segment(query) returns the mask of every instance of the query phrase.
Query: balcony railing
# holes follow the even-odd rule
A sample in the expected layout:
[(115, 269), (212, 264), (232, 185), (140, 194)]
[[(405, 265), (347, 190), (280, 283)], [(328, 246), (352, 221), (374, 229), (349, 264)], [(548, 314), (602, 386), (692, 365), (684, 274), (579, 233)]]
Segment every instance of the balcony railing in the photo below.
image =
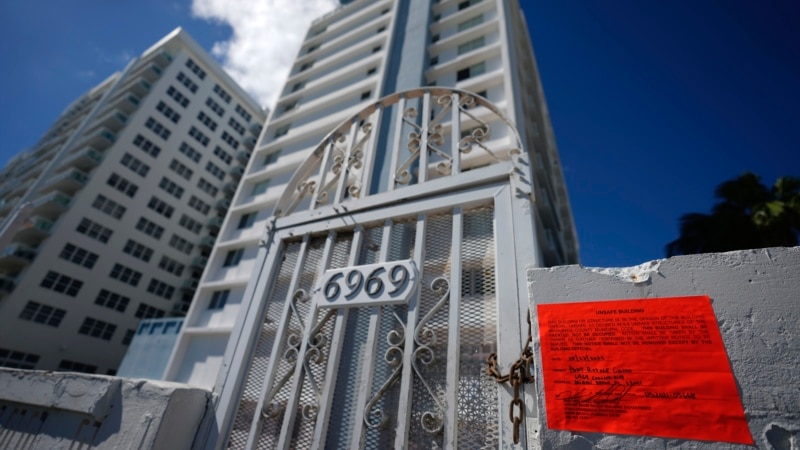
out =
[(54, 190), (58, 190), (70, 195), (74, 193), (85, 186), (89, 179), (88, 174), (78, 169), (74, 168), (55, 175), (45, 182), (41, 188), (41, 192), (48, 192)]
[(217, 230), (221, 227), (223, 222), (223, 218), (219, 217), (211, 217), (206, 223), (207, 227), (213, 230), (215, 229)]
[(209, 249), (213, 248), (214, 245), (216, 240), (213, 237), (209, 236), (204, 236), (199, 243), (199, 246), (203, 249)]
[(231, 204), (231, 200), (227, 199), (221, 199), (216, 202), (215, 207), (218, 211), (225, 212), (230, 208)]
[(205, 268), (206, 265), (208, 261), (207, 258), (203, 257), (194, 257), (190, 263), (190, 267), (201, 269)]

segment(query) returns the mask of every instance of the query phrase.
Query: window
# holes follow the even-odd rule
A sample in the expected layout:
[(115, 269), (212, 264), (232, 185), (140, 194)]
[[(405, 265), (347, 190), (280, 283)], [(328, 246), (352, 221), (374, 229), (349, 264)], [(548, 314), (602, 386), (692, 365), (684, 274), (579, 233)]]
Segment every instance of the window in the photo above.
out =
[(173, 259), (166, 256), (162, 256), (158, 266), (161, 269), (173, 275), (177, 276), (181, 276), (186, 266)]
[(208, 145), (210, 139), (204, 134), (197, 129), (197, 128), (193, 126), (190, 128), (189, 135), (199, 142), (204, 147)]
[(112, 235), (112, 230), (101, 225), (86, 218), (83, 218), (75, 230), (78, 232), (106, 244)]
[(131, 343), (133, 338), (135, 335), (135, 330), (129, 329), (128, 329), (122, 341), (123, 345), (127, 346)]
[(148, 203), (147, 207), (153, 210), (167, 218), (171, 218), (171, 217), (174, 212), (174, 207), (170, 206), (170, 205), (154, 196), (153, 196)]
[(225, 257), (222, 267), (229, 267), (238, 265), (244, 252), (244, 249), (237, 249), (228, 251)]
[(252, 115), (248, 112), (240, 105), (237, 104), (235, 108), (236, 113), (240, 115), (245, 121), (249, 123), (252, 119)]
[(323, 26), (322, 28), (315, 30), (312, 34), (312, 36), (317, 36), (321, 34), (326, 31), (327, 27), (328, 26)]
[(115, 173), (112, 173), (106, 183), (120, 192), (121, 192), (132, 199), (138, 190), (138, 186), (132, 183), (128, 180)]
[(136, 287), (141, 278), (142, 274), (141, 273), (123, 265), (116, 263), (112, 269), (109, 275), (112, 279), (115, 279), (132, 286)]
[(59, 256), (61, 258), (84, 267), (91, 269), (94, 267), (99, 255), (69, 243), (66, 243)]
[(485, 63), (481, 62), (472, 66), (459, 70), (456, 75), (457, 81), (461, 81), (485, 73)]
[(367, 74), (368, 76), (373, 74), (376, 73), (377, 69), (376, 67), (371, 67), (373, 68), (368, 69)]
[(49, 271), (40, 284), (40, 286), (73, 297), (77, 296), (83, 284), (83, 282), (65, 275), (63, 275), (53, 271)]
[(173, 234), (169, 241), (169, 245), (174, 248), (188, 255), (191, 253), (194, 247), (190, 242), (175, 234)]
[(87, 373), (97, 373), (97, 366), (68, 360), (62, 360), (59, 365), (59, 370)]
[(191, 177), (193, 175), (193, 171), (186, 166), (175, 159), (171, 160), (169, 167), (171, 170), (179, 175), (183, 178), (188, 181)]
[(312, 67), (313, 67), (314, 61), (312, 61), (302, 64), (298, 71), (298, 72), (302, 72), (307, 70)]
[(165, 316), (165, 311), (155, 307), (143, 303), (139, 305), (135, 314), (135, 317), (142, 319), (161, 318)]
[(436, 34), (431, 37), (431, 42), (434, 43), (438, 42), (439, 38), (440, 40), (440, 35), (438, 34)]
[(379, 34), (387, 29), (386, 28), (385, 26), (382, 26), (377, 29), (376, 33)]
[(317, 50), (320, 46), (320, 44), (316, 44), (309, 46), (306, 50), (306, 54), (312, 53), (313, 51)]
[(210, 205), (207, 204), (201, 200), (194, 196), (192, 196), (189, 201), (189, 206), (193, 208), (204, 215), (207, 214), (210, 209)]
[(361, 94), (361, 100), (369, 99), (371, 95), (371, 91), (366, 91)]
[(58, 308), (32, 301), (29, 300), (18, 318), (53, 327), (58, 327), (66, 314), (66, 310)]
[(92, 205), (96, 209), (97, 209), (114, 218), (119, 219), (125, 214), (126, 208), (100, 194), (99, 193)]
[(211, 98), (209, 97), (206, 101), (206, 106), (209, 106), (210, 109), (220, 117), (222, 117), (223, 116), (225, 112), (224, 108)]
[(221, 138), (227, 143), (234, 149), (238, 149), (239, 143), (233, 136), (229, 134), (225, 131), (222, 132)]
[(95, 304), (124, 313), (130, 301), (130, 298), (117, 293), (112, 292), (102, 288), (95, 300)]
[(172, 132), (165, 127), (159, 122), (150, 116), (145, 123), (145, 127), (149, 129), (162, 138), (167, 141)]
[(174, 123), (178, 123), (181, 116), (164, 102), (160, 101), (157, 105), (156, 109), (160, 112), (166, 117)]
[(293, 85), (291, 92), (296, 92), (303, 88), (304, 87), (306, 82), (304, 80)]
[(141, 217), (137, 223), (136, 229), (158, 240), (162, 235), (164, 231), (164, 228), (145, 218)]
[(196, 163), (201, 159), (201, 154), (192, 147), (184, 142), (183, 142), (179, 148), (179, 151), (186, 156)]
[(186, 108), (190, 102), (188, 98), (185, 97), (182, 93), (172, 86), (170, 86), (167, 91), (167, 94), (183, 107)]
[(263, 166), (266, 166), (275, 162), (279, 158), (281, 151), (282, 150), (277, 151), (269, 154), (265, 156), (263, 164)]
[(188, 230), (198, 235), (202, 227), (201, 223), (184, 214), (181, 217), (179, 221), (179, 225)]
[(435, 14), (433, 17), (433, 21), (436, 22), (440, 21), (441, 19), (441, 14)]
[(475, 26), (483, 22), (483, 14), (479, 15), (458, 24), (457, 27), (458, 31), (460, 32)]
[(140, 148), (146, 153), (155, 158), (160, 154), (161, 148), (148, 139), (141, 135), (137, 135), (133, 141), (134, 145)]
[(148, 292), (168, 300), (171, 298), (175, 291), (175, 288), (165, 283), (154, 278), (151, 281), (147, 289)]
[(229, 153), (225, 152), (221, 147), (217, 146), (212, 153), (220, 159), (227, 164), (231, 163), (233, 158), (232, 157)]
[(196, 93), (198, 88), (197, 84), (196, 84), (187, 76), (182, 72), (179, 72), (177, 76), (177, 80), (179, 81), (193, 93)]
[(276, 139), (281, 137), (287, 134), (291, 126), (291, 124), (287, 124), (276, 129), (274, 136)]
[(467, 1), (460, 2), (458, 5), (458, 11), (463, 10), (471, 6), (480, 2), (480, 0), (465, 0)]
[(151, 258), (153, 253), (152, 249), (144, 245), (133, 240), (129, 239), (123, 249), (123, 252), (143, 261), (149, 262)]
[(209, 303), (208, 309), (222, 309), (225, 305), (228, 299), (231, 290), (222, 290), (220, 291), (215, 291), (212, 295), (211, 299)]
[(244, 126), (237, 121), (232, 117), (231, 117), (228, 122), (229, 125), (238, 133), (242, 136), (244, 135), (245, 131), (246, 131)]
[(186, 67), (187, 67), (196, 75), (202, 80), (204, 80), (206, 76), (206, 72), (201, 68), (199, 66), (196, 62), (192, 61), (194, 60), (190, 58), (186, 60)]
[(255, 196), (264, 193), (267, 189), (269, 185), (271, 180), (270, 179), (266, 179), (257, 183), (254, 185), (252, 190), (251, 195)]
[(257, 212), (253, 212), (242, 215), (240, 218), (236, 229), (243, 229), (250, 228), (254, 223), (257, 216)]
[(79, 334), (87, 335), (105, 340), (111, 340), (116, 329), (116, 325), (96, 319), (89, 317), (87, 317), (84, 321), (79, 330)]
[(437, 56), (433, 56), (435, 57), (430, 58), (429, 63), (430, 66), (434, 66), (438, 64), (439, 62), (439, 57)]
[(179, 199), (181, 198), (183, 193), (184, 193), (184, 189), (174, 182), (166, 177), (162, 177), (161, 181), (159, 183), (160, 188), (176, 198)]
[(14, 368), (21, 369), (33, 370), (40, 357), (39, 355), (32, 354), (0, 348), (0, 367)]
[(206, 170), (221, 181), (224, 180), (225, 176), (225, 172), (220, 168), (214, 164), (210, 161), (208, 161), (206, 166)]
[(125, 153), (121, 159), (120, 163), (138, 175), (145, 178), (151, 168), (147, 165), (140, 160), (128, 153)]
[(230, 103), (231, 99), (231, 97), (219, 84), (215, 84), (213, 91), (221, 98), (222, 98), (225, 103)]
[(200, 111), (197, 117), (198, 121), (199, 120), (207, 127), (212, 131), (215, 131), (217, 127), (217, 123), (202, 111)]
[(457, 50), (457, 54), (460, 55), (474, 50), (483, 46), (485, 41), (483, 36), (477, 38), (464, 43), (458, 46)]
[(216, 196), (218, 192), (218, 188), (208, 181), (201, 177), (198, 181), (197, 185), (200, 189), (208, 194), (212, 197)]

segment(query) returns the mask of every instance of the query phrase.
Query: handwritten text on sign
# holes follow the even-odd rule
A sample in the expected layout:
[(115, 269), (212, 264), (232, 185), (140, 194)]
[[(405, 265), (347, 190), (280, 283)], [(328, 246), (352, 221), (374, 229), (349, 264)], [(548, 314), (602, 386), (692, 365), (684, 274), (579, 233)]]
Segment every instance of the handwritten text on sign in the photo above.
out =
[(326, 271), (322, 278), (319, 290), (315, 294), (316, 302), (319, 307), (353, 307), (370, 305), (372, 306), (390, 304), (407, 303), (413, 291), (417, 280), (417, 271), (415, 263), (411, 260), (402, 260), (368, 265), (356, 266), (340, 269), (334, 269)]
[(753, 443), (713, 310), (708, 296), (538, 305), (538, 312), (548, 428), (717, 441), (747, 444)]

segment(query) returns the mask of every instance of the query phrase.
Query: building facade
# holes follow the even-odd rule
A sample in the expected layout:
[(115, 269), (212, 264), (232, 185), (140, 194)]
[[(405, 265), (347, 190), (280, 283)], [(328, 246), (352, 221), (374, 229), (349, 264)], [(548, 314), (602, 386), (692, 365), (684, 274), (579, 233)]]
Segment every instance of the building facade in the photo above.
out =
[(0, 174), (0, 248), (0, 366), (33, 369), (64, 370), (114, 374), (142, 319), (185, 314), (230, 202), (264, 121), (265, 113), (184, 30), (176, 29), (126, 66), (70, 105), (34, 147), (14, 157)]
[[(238, 314), (242, 304), (250, 304), (253, 286), (263, 269), (257, 268), (259, 247), (265, 246), (265, 228), (271, 228), (280, 198), (298, 187), (289, 182), (333, 130), (345, 120), (394, 93), (419, 87), (449, 87), (476, 94), (496, 107), (517, 128), (521, 145), (533, 163), (532, 194), (535, 198), (535, 239), (540, 257), (536, 264), (546, 266), (577, 262), (576, 236), (559, 160), (525, 22), (516, 0), (419, 0), (397, 1), (352, 1), (313, 22), (239, 186), (165, 374), (164, 379), (214, 387), (223, 358), (231, 333), (238, 329), (245, 314)], [(383, 191), (394, 182), (388, 159), (380, 162), (372, 184), (372, 191)], [(480, 135), (483, 122), (499, 119), (485, 108), (483, 114), (467, 121), (459, 133), (464, 136)], [(487, 147), (515, 145), (514, 132), (492, 125)], [(476, 151), (464, 160), (466, 169), (486, 163)], [(387, 137), (396, 126), (384, 120), (380, 134)], [(436, 115), (440, 110), (426, 110)]]

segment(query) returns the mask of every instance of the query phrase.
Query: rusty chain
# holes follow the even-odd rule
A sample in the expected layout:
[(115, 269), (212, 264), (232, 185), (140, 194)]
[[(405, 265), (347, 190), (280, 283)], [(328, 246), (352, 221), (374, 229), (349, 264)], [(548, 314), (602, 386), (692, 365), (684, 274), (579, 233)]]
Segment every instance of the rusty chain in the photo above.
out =
[[(519, 359), (512, 365), (510, 370), (507, 374), (503, 375), (500, 370), (497, 360), (497, 353), (492, 353), (487, 359), (487, 373), (499, 383), (510, 382), (513, 389), (513, 395), (514, 397), (509, 406), (509, 417), (514, 426), (514, 443), (519, 444), (519, 432), (524, 416), (524, 403), (520, 395), (521, 388), (523, 384), (532, 382), (534, 378), (531, 372), (533, 364), (533, 352), (531, 348), (532, 339), (531, 328), (531, 319), (530, 310), (528, 310), (527, 318), (528, 328), (527, 340), (524, 346)], [(515, 415), (515, 406), (518, 413)]]

